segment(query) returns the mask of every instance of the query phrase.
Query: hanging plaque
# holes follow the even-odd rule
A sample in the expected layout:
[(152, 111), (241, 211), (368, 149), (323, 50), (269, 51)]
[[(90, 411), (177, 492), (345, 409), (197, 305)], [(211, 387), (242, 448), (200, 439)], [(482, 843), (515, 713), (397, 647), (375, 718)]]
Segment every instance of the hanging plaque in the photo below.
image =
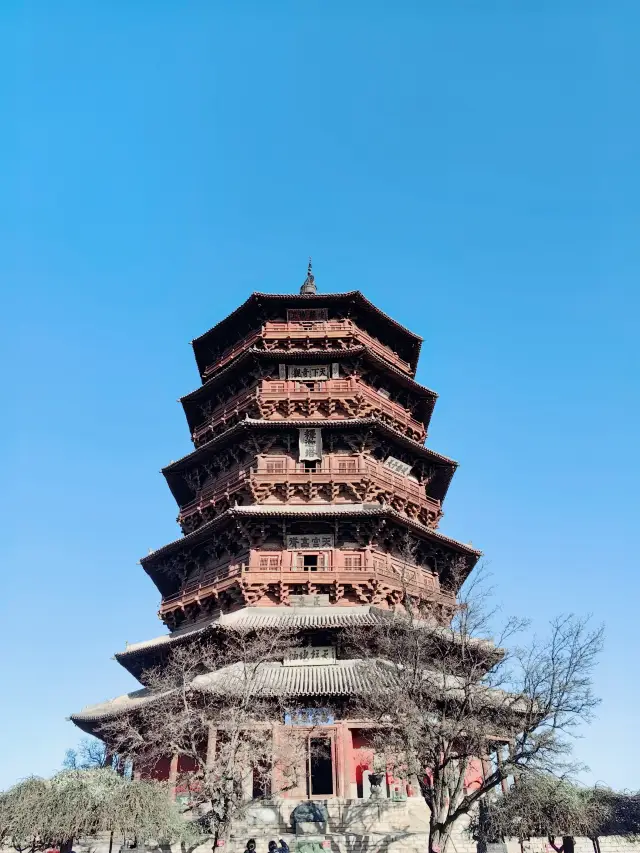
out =
[(287, 366), (284, 364), (280, 364), (278, 365), (279, 371), (279, 379), (282, 380), (286, 380), (287, 378)]
[(334, 534), (304, 534), (302, 535), (287, 535), (286, 540), (286, 544), (287, 550), (329, 550), (334, 548)]
[(328, 320), (328, 308), (315, 308), (313, 309), (287, 309), (287, 322), (319, 322)]
[(396, 473), (401, 475), (406, 476), (412, 471), (412, 465), (407, 464), (396, 458), (391, 456), (390, 456), (385, 460), (384, 465)]
[(334, 379), (339, 379), (340, 377), (340, 367), (339, 363), (332, 363), (331, 366), (331, 378)]
[(330, 365), (311, 365), (298, 364), (294, 365), (288, 365), (288, 378), (299, 380), (325, 380), (330, 378)]
[(299, 461), (316, 461), (322, 459), (322, 432), (320, 428), (304, 428), (299, 430)]
[(335, 647), (297, 647), (289, 650), (282, 661), (284, 666), (310, 665), (335, 664), (336, 660), (336, 651)]

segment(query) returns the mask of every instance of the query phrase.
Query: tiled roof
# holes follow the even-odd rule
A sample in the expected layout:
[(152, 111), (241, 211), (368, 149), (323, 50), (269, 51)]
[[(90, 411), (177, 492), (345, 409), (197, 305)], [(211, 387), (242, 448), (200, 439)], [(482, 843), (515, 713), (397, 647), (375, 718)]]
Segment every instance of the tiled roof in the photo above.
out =
[(311, 360), (318, 362), (336, 362), (365, 353), (381, 370), (393, 373), (403, 384), (407, 385), (414, 391), (430, 398), (434, 401), (438, 398), (437, 392), (419, 383), (412, 377), (384, 359), (367, 346), (362, 344), (343, 350), (320, 352), (315, 351), (283, 350), (276, 349), (266, 350), (253, 346), (249, 347), (199, 386), (179, 398), (180, 402), (185, 403), (206, 393), (209, 387), (220, 384), (220, 380), (227, 374), (235, 370), (241, 361), (255, 356), (270, 360), (286, 361)]
[(430, 458), (437, 462), (457, 467), (458, 463), (454, 460), (436, 452), (420, 443), (401, 434), (375, 417), (367, 417), (340, 420), (330, 419), (303, 419), (271, 421), (260, 419), (247, 418), (235, 424), (200, 447), (161, 469), (163, 473), (168, 473), (179, 467), (184, 463), (206, 455), (216, 446), (231, 437), (237, 432), (251, 428), (258, 429), (279, 430), (291, 428), (297, 429), (311, 426), (315, 428), (340, 429), (351, 428), (359, 426), (377, 427), (399, 443), (404, 445), (423, 456)]
[[(158, 663), (163, 652), (217, 630), (250, 630), (276, 627), (313, 630), (336, 630), (372, 626), (393, 618), (394, 613), (369, 605), (331, 606), (280, 606), (246, 607), (228, 614), (224, 614), (149, 640), (128, 645), (123, 651), (116, 653), (115, 659), (136, 678), (142, 679), (145, 669)], [(476, 637), (470, 642), (475, 648), (482, 649), (486, 655), (502, 657), (503, 652), (490, 641)], [(456, 644), (460, 639), (451, 630), (433, 625), (433, 630)]]
[(259, 627), (289, 626), (295, 628), (336, 628), (373, 625), (385, 618), (384, 611), (369, 605), (353, 605), (349, 606), (291, 606), (247, 607), (231, 613), (221, 615), (195, 625), (152, 639), (128, 645), (123, 651), (116, 654), (116, 658), (120, 661), (144, 651), (183, 642), (187, 638), (204, 633), (212, 627), (251, 629)]
[(237, 516), (272, 517), (294, 516), (310, 518), (343, 516), (382, 517), (386, 516), (392, 518), (398, 522), (422, 533), (428, 538), (450, 545), (455, 549), (477, 558), (481, 556), (482, 552), (472, 547), (444, 535), (399, 513), (388, 505), (372, 504), (329, 504), (307, 505), (286, 504), (281, 506), (252, 505), (234, 507), (222, 513), (216, 518), (196, 530), (169, 543), (151, 552), (139, 561), (143, 566), (160, 555), (189, 543), (204, 539), (208, 533), (216, 529), (227, 519)]
[(197, 343), (225, 324), (253, 302), (263, 299), (276, 301), (285, 300), (293, 302), (303, 302), (324, 301), (334, 299), (344, 300), (351, 298), (359, 299), (368, 307), (383, 317), (402, 332), (414, 338), (417, 342), (422, 343), (423, 338), (405, 327), (368, 300), (359, 290), (340, 293), (320, 293), (309, 295), (302, 295), (298, 293), (281, 294), (254, 292), (237, 308), (203, 334), (192, 340), (192, 344)]
[[(280, 661), (252, 664), (234, 663), (213, 672), (197, 676), (191, 683), (191, 689), (205, 693), (232, 695), (247, 689), (247, 678), (251, 678), (251, 692), (257, 696), (320, 696), (358, 695), (366, 691), (374, 674), (376, 685), (387, 680), (389, 684), (393, 683), (392, 666), (375, 661), (343, 660), (331, 664), (286, 666)], [(72, 715), (71, 720), (78, 723), (87, 721), (100, 722), (129, 713), (149, 703), (167, 697), (171, 691), (158, 691), (148, 688), (142, 689), (104, 702), (91, 705)], [(250, 671), (253, 666), (257, 667), (255, 673)]]
[[(291, 698), (317, 696), (356, 696), (365, 694), (373, 683), (377, 689), (392, 688), (398, 683), (394, 665), (381, 660), (339, 660), (334, 663), (314, 665), (306, 664), (286, 665), (278, 660), (254, 664), (234, 663), (215, 671), (196, 676), (190, 684), (191, 690), (203, 693), (230, 696), (250, 691), (252, 696)], [(131, 712), (145, 705), (170, 695), (170, 691), (160, 691), (144, 688), (139, 691), (86, 707), (76, 714), (71, 715), (71, 720), (82, 728), (89, 724), (95, 725)], [(468, 696), (464, 688), (465, 682), (463, 678), (433, 669), (424, 669), (422, 679), (437, 694), (445, 692), (451, 698)], [(471, 690), (484, 701), (493, 702), (506, 696), (505, 692), (479, 685)]]
[[(359, 694), (365, 692), (370, 681), (368, 667), (362, 660), (344, 660), (334, 664), (285, 666), (282, 662), (268, 662), (259, 667), (255, 675), (255, 693), (264, 696), (334, 696)], [(243, 663), (236, 663), (213, 672), (196, 677), (192, 683), (193, 689), (208, 693), (225, 694), (246, 690), (246, 677)]]

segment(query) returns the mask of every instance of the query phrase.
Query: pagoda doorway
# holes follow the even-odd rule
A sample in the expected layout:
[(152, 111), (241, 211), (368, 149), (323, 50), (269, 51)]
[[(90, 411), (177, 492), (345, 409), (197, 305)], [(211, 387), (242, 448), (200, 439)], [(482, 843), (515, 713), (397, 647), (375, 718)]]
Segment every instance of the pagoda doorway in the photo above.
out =
[(308, 764), (307, 785), (309, 798), (335, 796), (335, 763), (334, 759), (335, 747), (333, 734), (313, 736), (308, 737)]

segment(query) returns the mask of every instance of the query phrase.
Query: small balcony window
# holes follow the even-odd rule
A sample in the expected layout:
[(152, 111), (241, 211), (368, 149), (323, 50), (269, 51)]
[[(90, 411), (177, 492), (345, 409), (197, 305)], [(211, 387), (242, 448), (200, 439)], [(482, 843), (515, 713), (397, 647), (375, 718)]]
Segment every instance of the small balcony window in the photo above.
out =
[(279, 570), (280, 566), (280, 555), (271, 555), (267, 556), (260, 556), (259, 561), (259, 567), (261, 571)]

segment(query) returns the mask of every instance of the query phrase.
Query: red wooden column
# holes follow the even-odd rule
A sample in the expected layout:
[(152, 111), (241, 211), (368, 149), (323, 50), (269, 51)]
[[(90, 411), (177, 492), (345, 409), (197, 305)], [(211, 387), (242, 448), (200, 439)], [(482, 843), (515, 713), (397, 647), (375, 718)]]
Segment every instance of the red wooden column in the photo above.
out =
[(335, 740), (334, 747), (335, 773), (335, 788), (334, 795), (338, 797), (344, 796), (344, 774), (343, 731), (343, 723), (337, 723), (334, 736)]
[(343, 763), (343, 776), (344, 780), (342, 796), (347, 799), (355, 798), (352, 786), (355, 782), (354, 775), (353, 746), (352, 732), (348, 724), (343, 723), (342, 743)]

